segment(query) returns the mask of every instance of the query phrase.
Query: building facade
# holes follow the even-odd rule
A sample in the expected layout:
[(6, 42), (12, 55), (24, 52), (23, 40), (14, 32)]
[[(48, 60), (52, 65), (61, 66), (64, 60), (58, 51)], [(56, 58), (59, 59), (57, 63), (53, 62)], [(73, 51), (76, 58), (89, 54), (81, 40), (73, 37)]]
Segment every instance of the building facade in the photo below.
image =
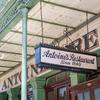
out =
[[(22, 46), (23, 42), (20, 42), (20, 36), (13, 37), (16, 33), (21, 34), (25, 29), (28, 36), (34, 36), (38, 37), (36, 41), (34, 37), (28, 37), (27, 52), (28, 50), (27, 57), (27, 70), (26, 68), (27, 74), (27, 100), (99, 100), (100, 94), (100, 85), (99, 80), (100, 82), (99, 69), (100, 65), (99, 61), (100, 61), (99, 57), (100, 53), (100, 26), (99, 21), (100, 23), (99, 13), (96, 14), (94, 13), (81, 10), (82, 13), (87, 13), (90, 15), (90, 19), (88, 15), (86, 20), (80, 24), (80, 26), (75, 27), (67, 26), (70, 31), (68, 31), (68, 37), (67, 34), (66, 36), (67, 32), (66, 30), (63, 35), (63, 37), (61, 34), (59, 39), (59, 35), (61, 31), (65, 29), (65, 25), (60, 24), (55, 22), (45, 21), (42, 17), (42, 10), (47, 13), (45, 9), (50, 9), (50, 7), (59, 6), (63, 7), (59, 4), (57, 5), (54, 3), (48, 3), (53, 5), (48, 7), (44, 4), (44, 10), (41, 5), (41, 2), (38, 0), (6, 0), (2, 1), (2, 7), (3, 7), (0, 12), (0, 36), (1, 42), (0, 46), (2, 47), (0, 52), (4, 54), (13, 54), (15, 57), (11, 56), (13, 58), (9, 60), (10, 56), (9, 55), (7, 57), (2, 55), (3, 58), (0, 58), (1, 61), (6, 61), (0, 66), (2, 67), (4, 63), (4, 67), (9, 69), (1, 71), (0, 78), (0, 100), (21, 100), (21, 94), (22, 76), (21, 62), (20, 59), (22, 58), (15, 55), (21, 55), (20, 48), (21, 47), (15, 47), (11, 45), (13, 45)], [(58, 70), (47, 68), (37, 68), (35, 64), (35, 52), (33, 55), (34, 46), (38, 44), (38, 42), (42, 42), (40, 41), (50, 44), (71, 50), (73, 50), (81, 52), (89, 52), (96, 53), (97, 55), (97, 71), (89, 73), (78, 72), (67, 70)], [(9, 61), (16, 62), (16, 58), (17, 59), (17, 63), (18, 64), (14, 65), (14, 69), (10, 64), (10, 69), (7, 65), (8, 63), (5, 62)], [(49, 16), (50, 12), (48, 14), (48, 20), (50, 17), (56, 20), (57, 14), (58, 13), (54, 13), (55, 16)], [(49, 30), (49, 34), (46, 35), (42, 33), (40, 36), (40, 31), (44, 32), (43, 31), (43, 27), (47, 33), (48, 33)], [(38, 10), (39, 10), (41, 14), (41, 18), (40, 20), (38, 14)], [(61, 10), (63, 11), (58, 10), (57, 11), (63, 14), (64, 14), (64, 9)], [(54, 34), (50, 35), (51, 29), (55, 32)], [(62, 15), (61, 17), (59, 13), (59, 19), (64, 19)], [(14, 51), (18, 50), (20, 52), (15, 52), (9, 51), (13, 49)], [(41, 28), (37, 27), (36, 26), (39, 21), (39, 26), (41, 26)], [(37, 16), (35, 17), (39, 19), (32, 18), (29, 16)], [(3, 43), (8, 44), (3, 47), (2, 48)], [(67, 6), (68, 9), (75, 10), (75, 9), (68, 7)], [(30, 34), (31, 32), (34, 33), (37, 31), (37, 33), (35, 34)], [(56, 29), (58, 29), (57, 33), (59, 32), (59, 34), (56, 34)], [(24, 25), (25, 25), (25, 23), (28, 28), (26, 29)], [(53, 27), (48, 25), (49, 24), (53, 24)], [(46, 14), (44, 14), (44, 18), (46, 19)], [(56, 9), (57, 8), (52, 8), (52, 10), (56, 10)], [(43, 26), (43, 22), (47, 24)], [(34, 20), (34, 21), (33, 25), (31, 22)], [(48, 1), (44, 1), (45, 4)], [(37, 12), (37, 15), (33, 14)], [(92, 13), (95, 16), (91, 16)], [(68, 22), (76, 24), (74, 22)], [(60, 27), (56, 27), (55, 25), (57, 25)], [(47, 27), (47, 31), (44, 27)], [(8, 36), (9, 33), (12, 36)], [(33, 47), (30, 50), (29, 47)], [(40, 7), (39, 9), (39, 4), (40, 2)], [(22, 21), (22, 27), (21, 25), (20, 27), (21, 23)], [(84, 19), (84, 16), (81, 17)], [(78, 18), (74, 19), (74, 21)], [(12, 48), (10, 48), (10, 44)], [(27, 8), (28, 12), (26, 10)], [(28, 16), (28, 18), (25, 17)], [(25, 8), (24, 10), (22, 9)], [(76, 11), (78, 10), (77, 8)], [(44, 40), (47, 39), (49, 40)]]

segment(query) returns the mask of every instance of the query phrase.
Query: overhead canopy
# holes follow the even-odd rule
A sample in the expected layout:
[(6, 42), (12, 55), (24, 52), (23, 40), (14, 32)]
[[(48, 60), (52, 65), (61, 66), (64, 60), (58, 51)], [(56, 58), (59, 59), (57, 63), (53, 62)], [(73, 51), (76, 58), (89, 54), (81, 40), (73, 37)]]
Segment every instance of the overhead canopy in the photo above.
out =
[[(41, 42), (42, 42), (42, 38), (44, 43), (52, 44), (56, 44), (59, 42), (61, 46), (63, 45), (65, 41), (63, 43), (62, 41), (65, 37), (64, 30), (68, 29), (67, 30), (69, 34), (70, 35), (74, 33), (83, 27), (87, 25), (87, 21), (89, 23), (95, 20), (99, 17), (100, 17), (100, 0), (46, 0), (41, 2), (38, 2), (35, 6), (35, 7), (30, 10), (28, 14), (28, 22), (27, 31), (28, 29), (27, 37), (28, 35), (27, 44), (27, 49), (28, 53), (27, 56), (28, 60), (33, 58), (34, 56), (34, 46)], [(20, 21), (16, 26), (12, 28), (12, 29), (0, 42), (0, 76), (4, 75), (13, 69), (21, 65), (21, 60), (22, 52), (21, 48), (22, 44), (22, 21)], [(77, 38), (76, 36), (75, 38)], [(42, 19), (41, 18), (42, 16)], [(41, 22), (42, 21), (42, 24)], [(33, 62), (34, 64), (34, 61)]]

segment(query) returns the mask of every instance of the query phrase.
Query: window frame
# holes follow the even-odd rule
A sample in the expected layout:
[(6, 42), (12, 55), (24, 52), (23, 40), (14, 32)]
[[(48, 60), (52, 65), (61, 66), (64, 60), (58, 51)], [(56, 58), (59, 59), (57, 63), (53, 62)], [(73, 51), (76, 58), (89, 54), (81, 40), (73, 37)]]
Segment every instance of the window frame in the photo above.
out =
[[(95, 96), (94, 91), (96, 88), (100, 88), (100, 77), (93, 79), (80, 84), (76, 86), (71, 87), (70, 89), (72, 98), (74, 98), (71, 100), (77, 100), (76, 95), (79, 93), (83, 93), (83, 96), (84, 94), (84, 92), (89, 91), (90, 93), (90, 100), (95, 100)], [(83, 97), (83, 100), (84, 100), (84, 96)]]
[(54, 90), (54, 100), (58, 100), (58, 89), (64, 87), (66, 87), (67, 92), (66, 96), (67, 94), (67, 100), (69, 100), (69, 83), (68, 79), (65, 79), (65, 80), (58, 82), (54, 83), (50, 85), (45, 86), (45, 88), (46, 100), (48, 100), (48, 93), (50, 90)]

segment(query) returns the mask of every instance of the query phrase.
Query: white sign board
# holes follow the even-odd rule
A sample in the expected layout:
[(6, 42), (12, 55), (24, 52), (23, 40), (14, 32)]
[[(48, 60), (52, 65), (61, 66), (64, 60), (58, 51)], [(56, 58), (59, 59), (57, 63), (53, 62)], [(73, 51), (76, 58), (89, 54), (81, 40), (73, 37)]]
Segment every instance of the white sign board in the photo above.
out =
[[(81, 69), (79, 68), (84, 69), (95, 70), (97, 69), (97, 65), (96, 56), (88, 54), (78, 53), (71, 52), (67, 51), (59, 50), (43, 47), (39, 47), (41, 48), (40, 50), (40, 54), (41, 56), (36, 55), (39, 57), (40, 57), (40, 62), (38, 57), (38, 61), (40, 65), (42, 63), (44, 64), (48, 64), (60, 66), (60, 69), (63, 65), (65, 67), (62, 67), (66, 69), (67, 67), (70, 68), (77, 68)], [(38, 53), (39, 55), (39, 52)]]

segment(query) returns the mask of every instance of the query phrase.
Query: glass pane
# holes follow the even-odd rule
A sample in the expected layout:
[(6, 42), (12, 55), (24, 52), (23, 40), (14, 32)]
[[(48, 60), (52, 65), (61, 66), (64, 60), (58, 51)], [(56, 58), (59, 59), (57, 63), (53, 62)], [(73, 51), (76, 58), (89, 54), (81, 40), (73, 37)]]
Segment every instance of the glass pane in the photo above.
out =
[(48, 100), (54, 100), (54, 91), (50, 91), (49, 93), (48, 91)]
[(63, 88), (59, 88), (58, 91), (58, 100), (67, 100), (67, 92), (66, 87), (61, 87)]
[(100, 88), (96, 89), (95, 89), (94, 93), (95, 91), (95, 100), (100, 100)]
[(84, 92), (84, 99), (86, 100), (90, 100), (90, 95), (89, 90), (88, 92)]
[(78, 93), (77, 96), (78, 100), (83, 100), (83, 94), (82, 93)]

